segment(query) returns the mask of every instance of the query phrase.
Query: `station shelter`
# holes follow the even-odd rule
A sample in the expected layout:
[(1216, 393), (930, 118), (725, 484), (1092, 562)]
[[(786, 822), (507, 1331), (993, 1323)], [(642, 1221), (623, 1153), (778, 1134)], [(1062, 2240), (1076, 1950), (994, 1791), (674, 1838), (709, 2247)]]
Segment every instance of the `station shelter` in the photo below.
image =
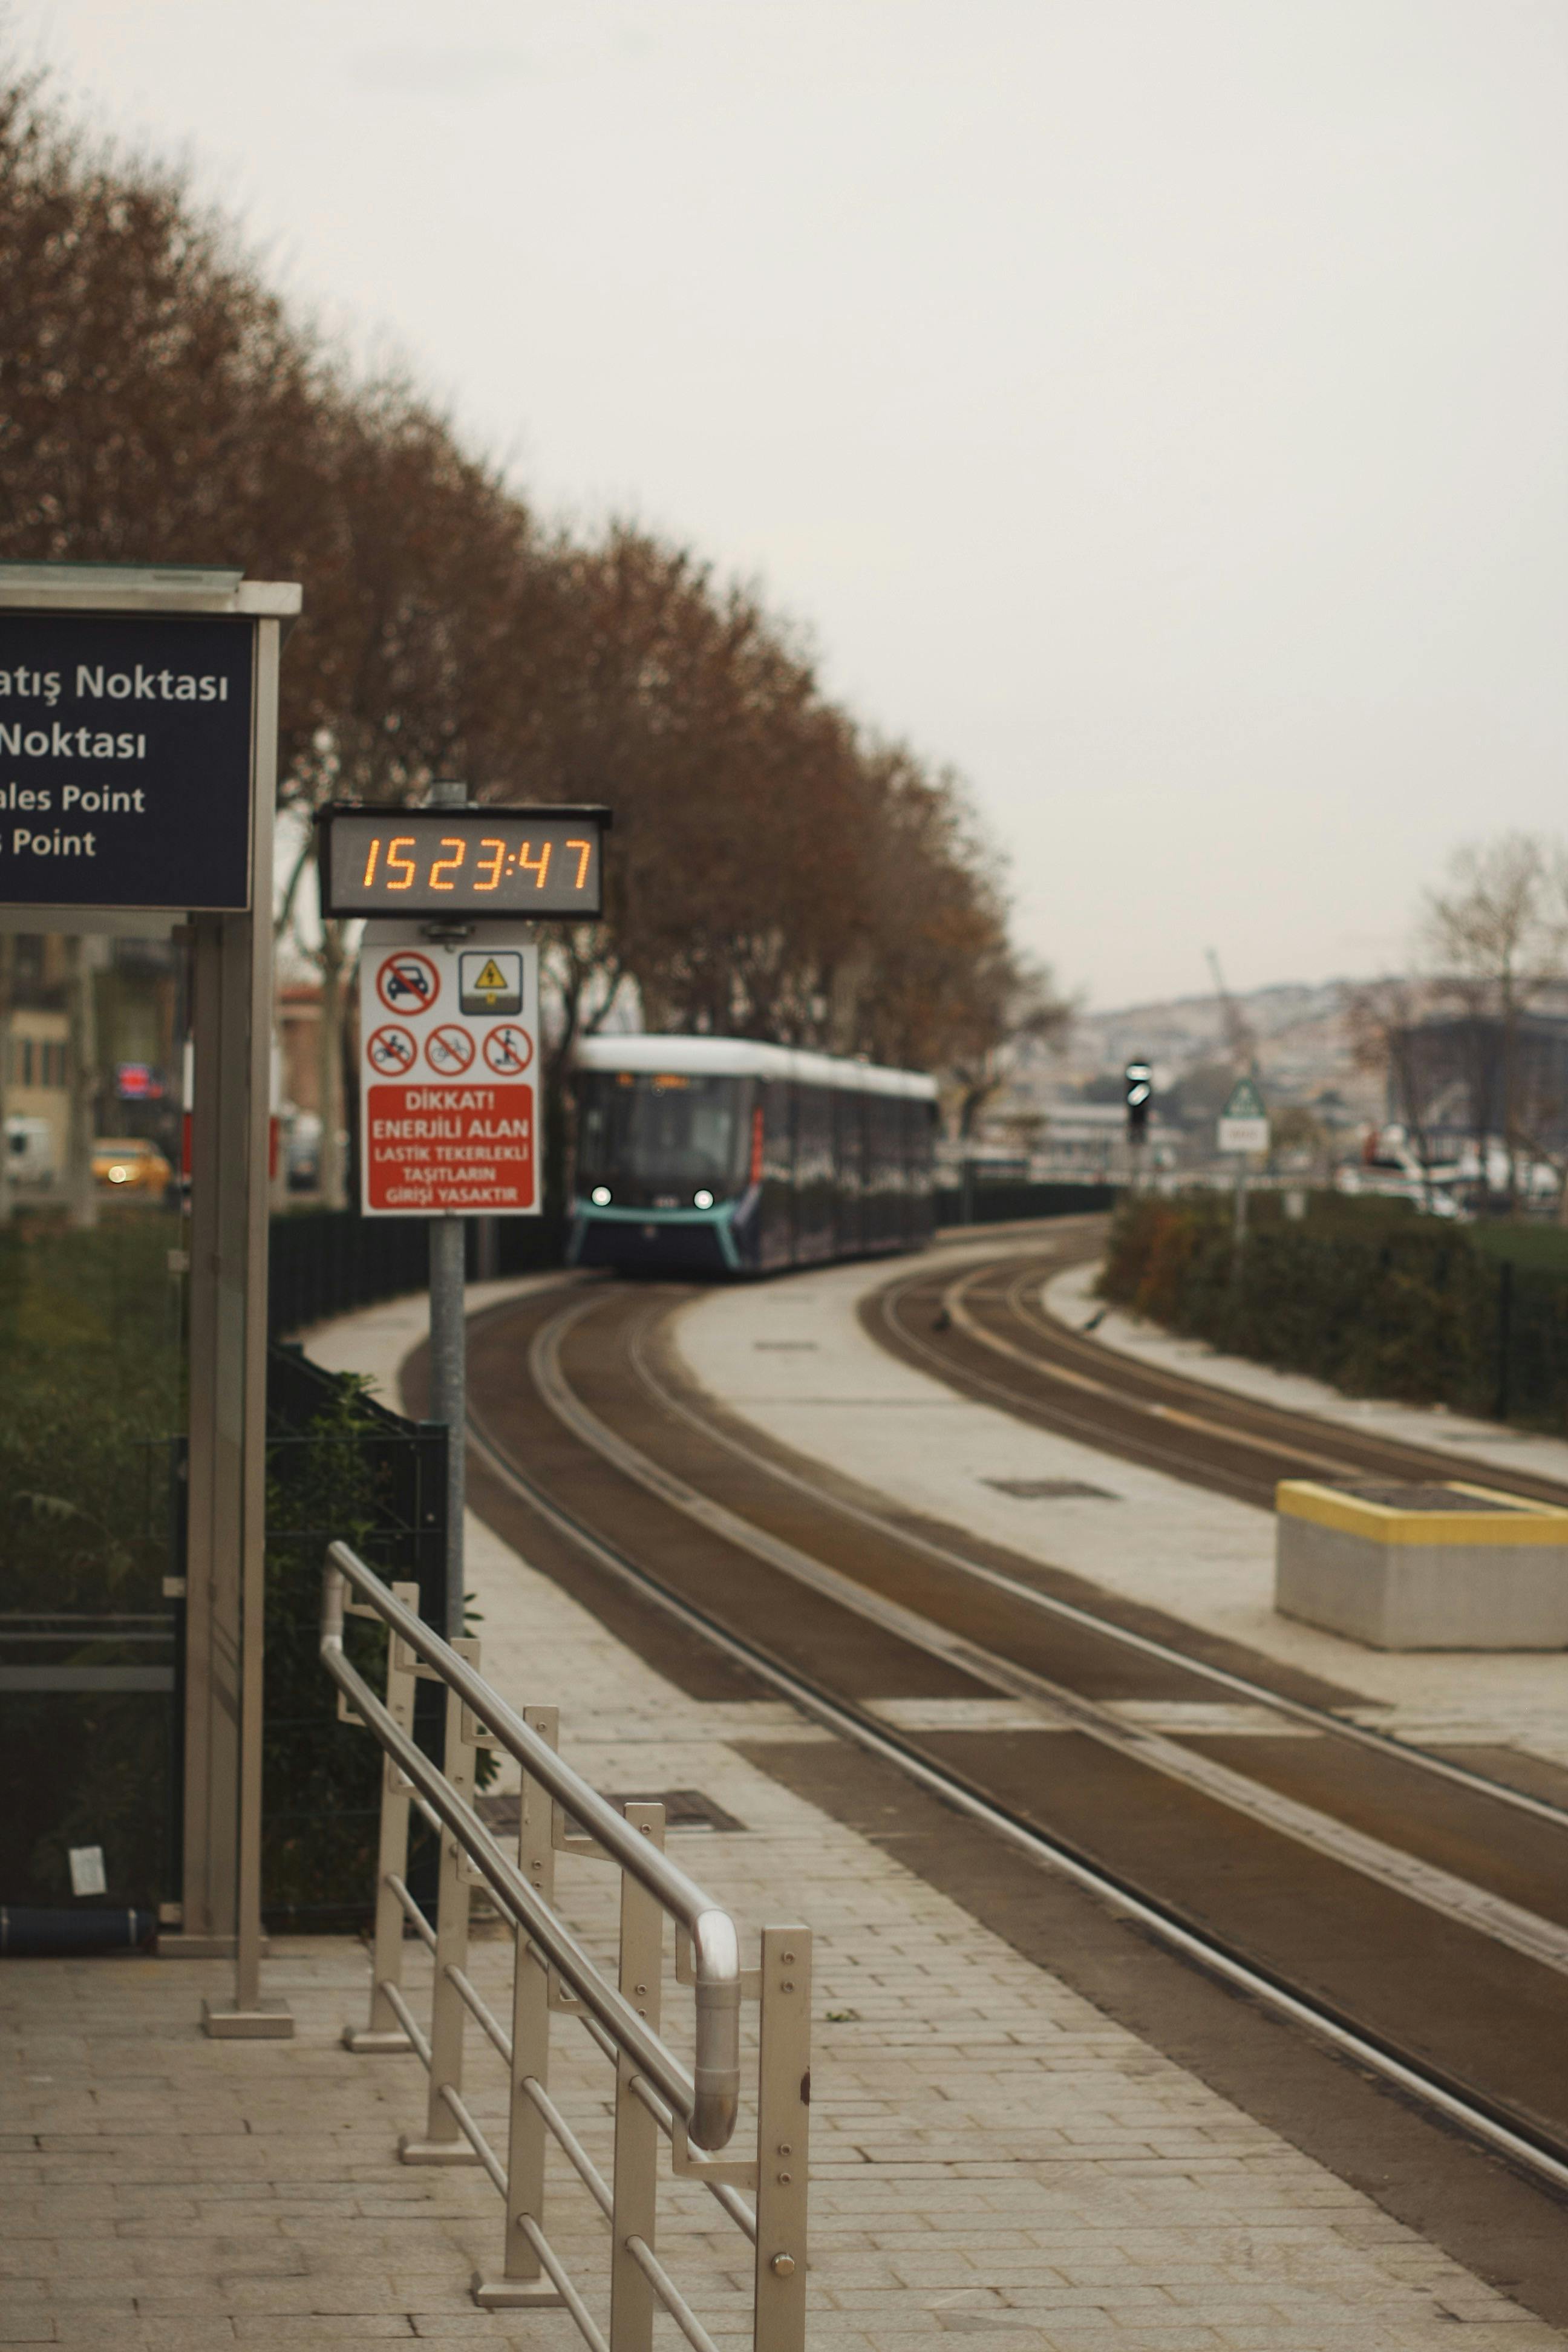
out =
[(289, 2020), (260, 2003), (260, 1767), (273, 852), (279, 665), (300, 590), (216, 568), (0, 564), (0, 1904), (16, 1916), (74, 1915), (85, 1943), (115, 1917), (156, 1922), (161, 1951), (236, 1957), (236, 1995), (205, 2020), (214, 2033), (286, 2033)]

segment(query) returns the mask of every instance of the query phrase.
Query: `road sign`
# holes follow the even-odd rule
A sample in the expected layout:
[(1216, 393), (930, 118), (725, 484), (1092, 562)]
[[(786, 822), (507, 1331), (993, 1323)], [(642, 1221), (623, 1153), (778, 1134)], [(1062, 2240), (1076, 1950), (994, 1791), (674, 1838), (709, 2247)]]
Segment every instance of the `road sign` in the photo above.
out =
[(360, 980), (362, 1209), (365, 1214), (432, 1216), (539, 1213), (541, 1158), (536, 1086), (530, 1075), (538, 1052), (538, 953), (515, 925), (475, 924), (461, 940), (414, 950), (404, 944), (407, 925), (378, 920), (367, 925)]
[(1254, 1080), (1249, 1076), (1237, 1080), (1218, 1120), (1217, 1149), (1222, 1153), (1267, 1153), (1270, 1144), (1270, 1129), (1261, 1095)]
[(252, 619), (174, 612), (0, 611), (0, 905), (243, 912), (248, 906), (256, 626)]

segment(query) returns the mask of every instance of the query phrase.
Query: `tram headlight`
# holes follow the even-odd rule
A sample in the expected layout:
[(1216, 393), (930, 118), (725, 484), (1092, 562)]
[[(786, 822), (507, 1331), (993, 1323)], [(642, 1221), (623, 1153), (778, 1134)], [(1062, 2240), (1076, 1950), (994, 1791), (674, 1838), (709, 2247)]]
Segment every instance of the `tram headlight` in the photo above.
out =
[(693, 1196), (694, 1206), (700, 1210), (710, 1209), (714, 1203), (714, 1197), (710, 1191), (704, 1188), (697, 1191)]
[(604, 1207), (609, 1205), (612, 1198), (610, 1187), (601, 1184), (593, 1188), (590, 1197), (594, 1206)]

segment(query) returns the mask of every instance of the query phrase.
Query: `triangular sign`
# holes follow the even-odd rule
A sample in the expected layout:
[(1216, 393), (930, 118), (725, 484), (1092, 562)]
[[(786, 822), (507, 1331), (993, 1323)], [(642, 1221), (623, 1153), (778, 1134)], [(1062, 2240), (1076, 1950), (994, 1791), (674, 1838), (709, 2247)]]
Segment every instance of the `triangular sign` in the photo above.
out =
[(488, 959), (477, 981), (471, 984), (472, 992), (506, 992), (511, 985), (492, 957)]
[(1227, 1119), (1261, 1118), (1266, 1117), (1265, 1106), (1256, 1083), (1250, 1076), (1243, 1076), (1236, 1082), (1220, 1116)]

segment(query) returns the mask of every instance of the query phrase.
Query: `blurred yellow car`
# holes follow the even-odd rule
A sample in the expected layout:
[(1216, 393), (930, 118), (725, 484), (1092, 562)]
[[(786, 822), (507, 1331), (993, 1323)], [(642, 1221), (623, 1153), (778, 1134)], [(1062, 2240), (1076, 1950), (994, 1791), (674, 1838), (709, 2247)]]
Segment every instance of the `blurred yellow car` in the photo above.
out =
[(91, 1165), (95, 1182), (115, 1194), (143, 1193), (162, 1198), (173, 1180), (172, 1165), (156, 1146), (146, 1139), (100, 1139), (94, 1142)]

